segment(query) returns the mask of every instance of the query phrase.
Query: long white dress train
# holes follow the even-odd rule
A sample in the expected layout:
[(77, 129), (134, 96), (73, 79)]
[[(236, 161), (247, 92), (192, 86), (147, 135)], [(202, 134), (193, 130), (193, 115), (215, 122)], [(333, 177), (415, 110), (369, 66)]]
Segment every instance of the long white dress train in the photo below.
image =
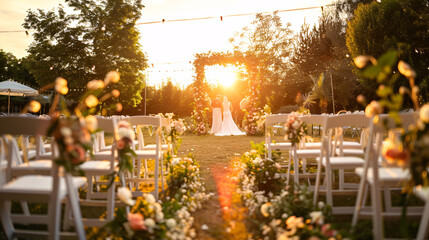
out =
[(230, 104), (232, 104), (228, 101), (227, 97), (224, 97), (223, 108), (224, 108), (223, 115), (223, 119), (221, 129), (217, 134), (214, 135), (218, 136), (222, 136), (239, 135), (245, 135), (245, 132), (240, 131), (240, 129), (238, 128), (233, 120), (232, 115), (230, 109)]
[(222, 124), (222, 109), (219, 107), (217, 107), (212, 109), (213, 113), (213, 117), (212, 124), (211, 132), (212, 134), (216, 134), (221, 130)]

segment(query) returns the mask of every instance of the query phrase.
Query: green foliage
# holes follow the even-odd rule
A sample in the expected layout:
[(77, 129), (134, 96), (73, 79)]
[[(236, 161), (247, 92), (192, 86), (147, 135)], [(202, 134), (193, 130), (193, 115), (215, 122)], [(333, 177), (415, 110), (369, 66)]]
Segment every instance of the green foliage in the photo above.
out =
[[(352, 96), (359, 92), (359, 87), (352, 69), (348, 55), (348, 51), (345, 45), (344, 20), (335, 16), (335, 12), (326, 8), (320, 18), (318, 25), (311, 26), (306, 23), (303, 24), (299, 33), (296, 37), (296, 46), (291, 60), (293, 68), (290, 69), (287, 81), (285, 81), (284, 86), (287, 93), (287, 102), (291, 104), (303, 96), (310, 96), (309, 103), (316, 100), (321, 100), (318, 105), (322, 107), (321, 112), (330, 111), (331, 104), (327, 103), (332, 101), (332, 90), (334, 94), (336, 110), (340, 109), (352, 109), (356, 108), (356, 104)], [(315, 98), (309, 94), (317, 89), (323, 90), (323, 94), (322, 98)], [(323, 75), (324, 79), (323, 89), (319, 87), (314, 77)], [(311, 112), (318, 112), (318, 108), (310, 107)], [(331, 80), (332, 84), (333, 90), (331, 87)], [(305, 100), (300, 101), (305, 103)]]
[[(352, 57), (363, 55), (371, 55), (377, 58), (389, 50), (396, 50), (398, 54), (398, 58), (412, 65), (417, 74), (418, 78), (422, 80), (429, 75), (429, 70), (427, 67), (429, 64), (429, 51), (427, 51), (427, 43), (429, 39), (429, 33), (427, 30), (429, 26), (429, 6), (428, 1), (414, 0), (384, 0), (380, 2), (373, 1), (368, 4), (360, 4), (354, 12), (354, 18), (348, 23), (346, 43)], [(372, 89), (375, 85), (370, 81), (363, 79), (362, 81), (365, 86)], [(379, 69), (374, 68), (368, 74), (372, 76), (377, 73)], [(401, 82), (405, 83), (405, 78), (401, 78)], [(426, 88), (422, 92), (427, 93)], [(420, 84), (420, 80), (415, 83)], [(425, 95), (423, 99), (428, 98)]]
[[(121, 98), (125, 108), (138, 104), (141, 100), (140, 92), (143, 86), (143, 76), (141, 72), (147, 67), (146, 60), (139, 43), (139, 33), (134, 25), (140, 17), (143, 6), (140, 0), (131, 1), (119, 0), (110, 0), (98, 2), (79, 0), (67, 0), (66, 4), (74, 10), (73, 14), (67, 14), (63, 6), (50, 11), (36, 10), (29, 10), (23, 26), (27, 29), (35, 30), (34, 40), (29, 49), (29, 68), (38, 83), (42, 86), (49, 84), (58, 76), (74, 80), (69, 83), (69, 88), (82, 88), (89, 81), (95, 79), (103, 79), (105, 73), (116, 69), (122, 77), (118, 87), (121, 92)], [(80, 96), (81, 92), (73, 91), (69, 99), (74, 99)]]

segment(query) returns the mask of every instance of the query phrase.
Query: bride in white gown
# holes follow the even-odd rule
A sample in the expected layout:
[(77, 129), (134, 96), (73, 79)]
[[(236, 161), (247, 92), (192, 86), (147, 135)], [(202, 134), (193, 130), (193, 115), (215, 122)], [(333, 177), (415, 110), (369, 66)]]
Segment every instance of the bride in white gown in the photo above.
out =
[(239, 135), (245, 135), (245, 132), (240, 131), (233, 120), (232, 115), (230, 109), (231, 104), (228, 100), (226, 96), (224, 97), (223, 106), (223, 119), (221, 129), (217, 134), (214, 135), (219, 136)]

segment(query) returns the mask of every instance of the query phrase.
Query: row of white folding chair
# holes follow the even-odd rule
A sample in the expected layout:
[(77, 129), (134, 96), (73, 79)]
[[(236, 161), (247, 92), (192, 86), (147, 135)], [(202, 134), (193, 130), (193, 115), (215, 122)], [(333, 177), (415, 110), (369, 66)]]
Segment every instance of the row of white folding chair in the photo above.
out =
[[(126, 119), (124, 119), (130, 122), (131, 126), (138, 128), (145, 126), (153, 128), (154, 133), (155, 137), (155, 143), (152, 149), (139, 149), (133, 148), (137, 156), (133, 159), (136, 160), (133, 164), (135, 166), (134, 171), (127, 179), (134, 196), (141, 196), (142, 192), (139, 191), (140, 183), (154, 183), (154, 189), (153, 194), (158, 200), (159, 190), (159, 170), (161, 170), (161, 181), (162, 191), (164, 188), (163, 155), (162, 145), (161, 141), (162, 137), (162, 118), (159, 116), (133, 116)], [(148, 175), (147, 160), (155, 160), (153, 178), (149, 178)], [(144, 177), (141, 177), (141, 171), (142, 163), (141, 159), (145, 161), (145, 168)], [(135, 191), (133, 190), (135, 187)]]
[[(409, 178), (409, 170), (397, 167), (386, 167), (380, 166), (383, 160), (382, 153), (383, 138), (386, 133), (385, 125), (388, 129), (392, 129), (396, 127), (394, 120), (386, 115), (381, 115), (377, 125), (371, 121), (369, 138), (365, 155), (365, 163), (361, 168), (357, 168), (356, 172), (361, 178), (352, 221), (352, 226), (356, 226), (360, 216), (372, 216), (374, 239), (384, 239), (383, 217), (398, 217), (402, 215), (401, 207), (392, 207), (391, 200), (391, 188), (400, 188)], [(401, 113), (400, 116), (403, 129), (407, 130), (410, 126), (415, 124), (417, 115), (412, 113)], [(407, 207), (407, 216), (418, 216), (422, 214), (422, 207)], [(371, 205), (369, 209), (364, 206), (368, 186), (371, 188)], [(385, 191), (384, 192), (385, 207), (383, 212), (381, 190)]]
[[(84, 177), (72, 177), (70, 173), (63, 173), (56, 164), (52, 164), (50, 176), (36, 175), (29, 175), (19, 176), (13, 179), (9, 179), (6, 184), (0, 187), (0, 207), (1, 221), (3, 225), (3, 229), (8, 239), (13, 239), (19, 237), (30, 238), (43, 237), (51, 239), (60, 239), (60, 229), (61, 201), (66, 198), (71, 207), (75, 222), (75, 227), (77, 235), (80, 239), (85, 239), (85, 234), (82, 223), (77, 194), (77, 189), (85, 183)], [(17, 157), (17, 150), (16, 141), (12, 141), (7, 135), (32, 135), (37, 137), (46, 135), (50, 122), (48, 120), (16, 116), (14, 117), (0, 117), (0, 135), (3, 136), (4, 143), (8, 146), (4, 149), (7, 151), (6, 158), (8, 162), (6, 172), (11, 178), (13, 175), (11, 168), (12, 159)], [(30, 201), (48, 204), (48, 214), (45, 216), (27, 214), (11, 214), (11, 201)], [(48, 227), (48, 231), (25, 230), (15, 228), (14, 223), (31, 224), (46, 224)], [(50, 148), (54, 150), (50, 160), (57, 156), (55, 152), (55, 146)]]
[[(363, 158), (351, 156), (339, 156), (335, 154), (337, 147), (337, 141), (332, 142), (332, 138), (335, 138), (335, 130), (346, 126), (354, 126), (367, 127), (369, 124), (369, 120), (364, 114), (341, 114), (343, 115), (338, 115), (326, 117), (323, 125), (322, 144), (320, 155), (316, 160), (317, 162), (317, 173), (314, 191), (314, 203), (316, 203), (320, 193), (325, 193), (327, 204), (332, 206), (334, 214), (349, 214), (353, 212), (353, 207), (335, 207), (333, 201), (333, 194), (345, 194), (356, 193), (357, 189), (345, 189), (351, 187), (351, 185), (346, 185), (344, 179), (344, 170), (354, 170), (355, 168), (363, 166), (364, 162)], [(334, 170), (339, 170), (339, 189), (333, 189), (333, 176)], [(325, 171), (323, 188), (321, 185), (322, 174), (323, 169)]]
[[(322, 144), (321, 142), (307, 142), (305, 139), (300, 145), (293, 148), (291, 142), (277, 142), (275, 143), (271, 142), (271, 127), (275, 124), (282, 122), (286, 122), (289, 114), (279, 114), (267, 116), (265, 124), (266, 128), (265, 138), (266, 154), (268, 158), (272, 158), (272, 149), (283, 150), (289, 150), (289, 159), (294, 159), (294, 181), (298, 183), (299, 178), (308, 177), (313, 177), (315, 174), (308, 174), (306, 170), (307, 166), (306, 158), (314, 158), (319, 157)], [(347, 151), (358, 152), (363, 155), (360, 143), (351, 141), (344, 141), (341, 132), (337, 133), (336, 137), (333, 141), (340, 144), (336, 145), (336, 155), (347, 156)], [(333, 115), (322, 114), (324, 115), (308, 115), (300, 116), (301, 120), (308, 125), (317, 126), (323, 126), (325, 119)], [(287, 183), (289, 183), (291, 164), (289, 160), (288, 165)], [(299, 163), (301, 159), (303, 167), (303, 173), (299, 174)], [(364, 114), (346, 114), (358, 117)]]

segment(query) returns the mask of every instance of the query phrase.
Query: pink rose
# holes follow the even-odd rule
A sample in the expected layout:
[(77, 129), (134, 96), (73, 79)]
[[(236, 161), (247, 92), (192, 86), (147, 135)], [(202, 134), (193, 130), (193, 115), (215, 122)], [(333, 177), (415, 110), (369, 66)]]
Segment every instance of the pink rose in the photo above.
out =
[(334, 230), (331, 230), (331, 225), (329, 224), (324, 224), (321, 228), (321, 230), (322, 234), (328, 237), (332, 237), (334, 234)]
[(127, 217), (128, 223), (129, 221), (130, 226), (132, 229), (137, 231), (140, 230), (145, 230), (147, 229), (145, 225), (143, 215), (142, 215), (138, 213), (134, 214), (135, 213), (128, 213)]
[(125, 141), (121, 139), (122, 140), (118, 140), (116, 143), (116, 146), (118, 150), (122, 150), (125, 146), (126, 145)]
[(79, 145), (74, 145), (74, 154), (72, 154), (72, 156), (71, 160), (73, 164), (78, 164), (84, 161), (85, 159), (85, 151), (83, 147)]

